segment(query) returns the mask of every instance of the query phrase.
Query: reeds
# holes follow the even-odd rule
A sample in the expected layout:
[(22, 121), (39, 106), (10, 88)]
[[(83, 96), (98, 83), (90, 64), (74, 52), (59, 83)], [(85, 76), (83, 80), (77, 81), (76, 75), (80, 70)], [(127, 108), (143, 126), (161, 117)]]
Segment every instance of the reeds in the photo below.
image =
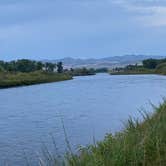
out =
[[(61, 163), (58, 163), (58, 166), (118, 166), (166, 166), (166, 101), (158, 107), (153, 107), (154, 111), (152, 115), (146, 113), (142, 113), (143, 121), (139, 122), (138, 120), (134, 120), (130, 118), (126, 124), (124, 130), (113, 135), (108, 133), (103, 141), (98, 142), (93, 145), (90, 145), (86, 147), (80, 147), (75, 155), (70, 149), (69, 141), (67, 139), (67, 134), (65, 134), (67, 144), (69, 151), (65, 156), (61, 158)], [(45, 166), (56, 166), (56, 164), (51, 164)], [(57, 158), (54, 155), (49, 158)]]
[(59, 81), (68, 80), (72, 79), (72, 76), (68, 74), (62, 73), (51, 73), (40, 71), (34, 71), (36, 72), (26, 73), (0, 73), (0, 88), (6, 88), (20, 86), (24, 86), (43, 83), (55, 82)]

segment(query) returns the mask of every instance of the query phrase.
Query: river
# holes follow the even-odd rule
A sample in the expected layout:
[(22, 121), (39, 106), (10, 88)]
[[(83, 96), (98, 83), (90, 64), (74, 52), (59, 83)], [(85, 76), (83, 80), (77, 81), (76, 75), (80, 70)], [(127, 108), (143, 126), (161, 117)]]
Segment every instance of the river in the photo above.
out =
[(137, 75), (111, 76), (107, 74), (99, 74), (92, 76), (76, 77), (72, 80), (60, 82), (7, 89), (0, 90), (0, 165), (4, 165), (6, 164), (14, 166), (25, 166), (26, 157), (31, 164), (36, 166), (37, 161), (37, 157), (43, 146), (47, 146), (51, 151), (55, 150), (53, 148), (52, 138), (53, 136), (60, 154), (63, 153), (66, 148), (64, 136), (63, 123), (65, 127), (68, 139), (74, 149), (77, 145), (86, 145), (92, 143), (94, 138), (99, 141), (104, 138), (105, 134), (110, 132), (114, 133), (123, 129), (123, 123), (127, 120), (129, 116), (137, 118), (141, 118), (139, 111), (145, 109), (149, 111), (153, 111), (149, 103), (158, 104), (162, 101), (162, 97), (166, 96), (166, 76), (152, 75)]

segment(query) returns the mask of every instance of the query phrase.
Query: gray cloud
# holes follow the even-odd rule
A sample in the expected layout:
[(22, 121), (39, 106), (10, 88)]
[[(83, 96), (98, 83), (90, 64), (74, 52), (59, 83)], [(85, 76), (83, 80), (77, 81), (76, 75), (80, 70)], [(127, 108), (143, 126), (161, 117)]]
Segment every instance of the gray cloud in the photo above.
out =
[[(73, 0), (8, 0), (4, 0), (0, 5), (0, 42), (1, 46), (0, 51), (0, 55), (7, 57), (28, 57), (35, 58), (39, 56), (53, 58), (61, 56), (99, 56), (103, 53), (106, 56), (110, 54), (118, 55), (128, 53), (131, 51), (133, 53), (141, 50), (141, 49), (146, 51), (145, 46), (152, 52), (145, 42), (152, 42), (153, 37), (159, 36), (165, 34), (165, 30), (157, 32), (156, 36), (152, 34), (157, 30), (152, 27), (157, 25), (161, 29), (165, 24), (165, 6), (161, 4), (157, 6), (155, 3), (147, 4), (139, 2), (127, 0)], [(148, 38), (142, 42), (141, 38), (142, 33)], [(157, 50), (158, 45), (152, 47)], [(143, 27), (147, 25), (150, 27)], [(151, 41), (148, 40), (149, 37)]]

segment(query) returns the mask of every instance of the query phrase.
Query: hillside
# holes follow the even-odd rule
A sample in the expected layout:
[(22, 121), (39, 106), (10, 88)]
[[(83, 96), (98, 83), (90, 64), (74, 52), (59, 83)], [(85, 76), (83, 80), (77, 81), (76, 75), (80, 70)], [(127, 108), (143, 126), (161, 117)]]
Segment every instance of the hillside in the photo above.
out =
[(119, 66), (117, 67), (123, 67), (129, 64), (141, 63), (142, 60), (150, 58), (160, 59), (164, 58), (164, 56), (160, 56), (142, 55), (127, 55), (123, 56), (116, 56), (103, 58), (97, 59), (92, 59), (94, 58), (88, 59), (79, 59), (68, 57), (62, 59), (52, 60), (44, 60), (44, 62), (51, 62), (56, 63), (60, 61), (62, 61), (64, 65), (65, 68), (78, 68), (82, 67), (93, 68), (102, 68), (104, 67), (111, 68)]

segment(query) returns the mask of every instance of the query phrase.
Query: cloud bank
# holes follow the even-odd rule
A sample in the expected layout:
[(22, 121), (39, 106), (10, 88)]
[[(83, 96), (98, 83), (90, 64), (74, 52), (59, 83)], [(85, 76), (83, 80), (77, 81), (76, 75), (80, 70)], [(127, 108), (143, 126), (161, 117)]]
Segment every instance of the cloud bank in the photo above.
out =
[(166, 42), (163, 38), (166, 33), (165, 27), (166, 25), (166, 2), (159, 0), (138, 0), (83, 0), (34, 0), (2, 0), (0, 3), (0, 42), (1, 46), (0, 51), (0, 58), (3, 59), (28, 58), (39, 59), (51, 59), (60, 58), (68, 56), (77, 57), (96, 57), (120, 55), (133, 53), (138, 54), (164, 54), (165, 51), (162, 43)]

